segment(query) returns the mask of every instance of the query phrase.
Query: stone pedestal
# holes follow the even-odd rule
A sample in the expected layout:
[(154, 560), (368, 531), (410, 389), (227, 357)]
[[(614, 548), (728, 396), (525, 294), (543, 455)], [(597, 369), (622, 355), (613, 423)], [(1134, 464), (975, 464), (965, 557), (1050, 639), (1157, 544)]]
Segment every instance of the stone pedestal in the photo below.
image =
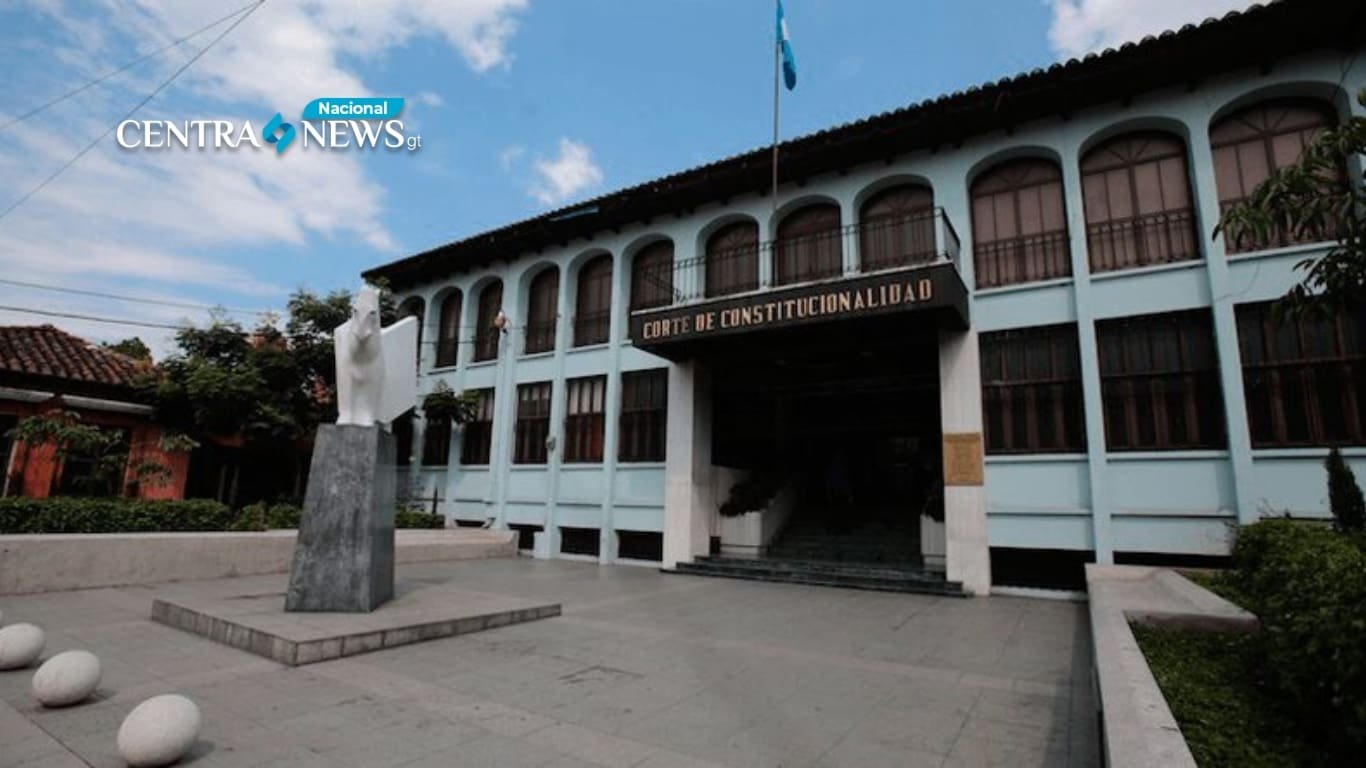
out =
[(303, 513), (294, 553), (285, 609), (289, 611), (368, 612), (394, 597), (394, 518), (396, 499), (396, 442), (392, 434), (377, 426), (321, 425), (316, 434)]

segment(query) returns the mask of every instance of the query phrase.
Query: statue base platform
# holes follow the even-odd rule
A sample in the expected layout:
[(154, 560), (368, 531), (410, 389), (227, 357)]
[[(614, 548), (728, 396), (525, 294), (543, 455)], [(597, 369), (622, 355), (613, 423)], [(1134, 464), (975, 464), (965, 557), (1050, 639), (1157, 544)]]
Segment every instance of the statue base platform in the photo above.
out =
[(292, 612), (371, 612), (394, 596), (394, 519), (396, 499), (396, 442), (393, 435), (379, 426), (340, 425), (326, 424), (317, 429), (303, 511), (284, 608)]

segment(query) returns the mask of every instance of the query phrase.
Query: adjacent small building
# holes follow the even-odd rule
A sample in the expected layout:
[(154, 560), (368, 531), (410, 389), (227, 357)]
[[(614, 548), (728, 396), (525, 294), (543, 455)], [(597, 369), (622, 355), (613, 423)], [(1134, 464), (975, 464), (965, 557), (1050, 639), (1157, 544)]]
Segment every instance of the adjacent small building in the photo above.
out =
[[(413, 483), (455, 521), (522, 530), (538, 555), (687, 564), (717, 546), (756, 550), (830, 539), (832, 548), (857, 531), (980, 595), (997, 579), (1024, 581), (1060, 562), (1148, 560), (1227, 555), (1233, 527), (1267, 514), (1327, 515), (1322, 461), (1329, 446), (1343, 446), (1359, 477), (1366, 477), (1366, 374), (1363, 370), (1363, 311), (1278, 325), (1269, 308), (1297, 280), (1296, 263), (1326, 252), (1331, 232), (1231, 243), (1213, 233), (1221, 215), (1325, 129), (1366, 112), (1354, 95), (1366, 86), (1366, 5), (1328, 0), (1285, 0), (781, 143), (777, 198), (767, 146), (435, 248), (366, 272), (397, 290), (404, 311), (422, 319), (421, 384), (477, 393), (479, 414), (472, 424), (404, 423)], [(728, 501), (763, 513), (736, 519), (717, 515)], [(1362, 184), (1362, 168), (1353, 161), (1342, 182)]]
[[(140, 378), (148, 374), (152, 365), (87, 342), (52, 325), (0, 327), (0, 454), (5, 466), (3, 494), (44, 498), (54, 495), (132, 496), (150, 499), (171, 499), (183, 497), (190, 455), (182, 451), (163, 451), (161, 446), (162, 430), (153, 420), (154, 409), (137, 385)], [(27, 446), (5, 435), (24, 417), (61, 410), (79, 415), (81, 422), (117, 431), (122, 436), (127, 452), (127, 468), (121, 477), (101, 478), (94, 477), (94, 457), (79, 454), (59, 456), (55, 445)], [(141, 461), (153, 461), (168, 470), (152, 482), (140, 481), (133, 468)]]

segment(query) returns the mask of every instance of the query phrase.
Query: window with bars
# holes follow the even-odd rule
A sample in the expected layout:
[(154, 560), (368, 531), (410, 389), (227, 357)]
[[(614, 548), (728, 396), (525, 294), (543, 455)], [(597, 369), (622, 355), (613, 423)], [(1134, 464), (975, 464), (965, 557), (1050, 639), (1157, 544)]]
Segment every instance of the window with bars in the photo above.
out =
[(667, 419), (667, 369), (626, 372), (622, 374), (622, 405), (618, 453), (618, 459), (622, 462), (657, 462), (665, 460), (666, 423)]
[(1140, 316), (1099, 321), (1096, 325), (1107, 448), (1114, 451), (1202, 449), (1217, 449), (1226, 447), (1225, 422), (1210, 310), (1204, 309), (1165, 314)]
[(498, 355), (501, 330), (496, 326), (496, 320), (502, 306), (503, 287), (501, 281), (496, 281), (484, 287), (480, 294), (474, 344), (473, 361), (494, 360)]
[(1093, 273), (1198, 259), (1201, 255), (1195, 225), (1185, 143), (1175, 135), (1158, 132), (1140, 132), (1115, 137), (1088, 152), (1081, 160), (1081, 168), (1089, 263)]
[(724, 225), (707, 239), (705, 257), (705, 295), (709, 297), (724, 296), (753, 290), (758, 287), (759, 236), (757, 223), (751, 220)]
[(608, 342), (610, 332), (612, 264), (611, 257), (605, 254), (594, 258), (583, 266), (579, 273), (574, 330), (574, 347)]
[(520, 384), (517, 389), (517, 400), (513, 462), (517, 464), (545, 464), (547, 460), (546, 439), (549, 433), (552, 386), (551, 382)]
[(606, 376), (593, 376), (566, 380), (567, 404), (565, 422), (564, 451), (563, 458), (566, 463), (589, 463), (602, 461), (605, 429), (605, 400)]
[[(1221, 213), (1247, 200), (1259, 185), (1279, 169), (1297, 163), (1303, 152), (1323, 131), (1336, 123), (1335, 113), (1329, 104), (1311, 100), (1279, 100), (1254, 105), (1220, 120), (1211, 127), (1210, 138)], [(1228, 254), (1330, 239), (1324, 232), (1310, 231), (1295, 232), (1288, 227), (1276, 227), (1267, 243), (1248, 238), (1225, 243)]]
[(485, 389), (475, 390), (475, 406), (472, 420), (463, 427), (463, 433), (460, 462), (466, 465), (486, 465), (490, 463), (493, 428), (494, 404), (494, 389)]
[(860, 213), (860, 248), (861, 270), (867, 271), (932, 262), (936, 259), (935, 226), (932, 189), (917, 185), (900, 185), (878, 192), (863, 204)]
[(674, 302), (674, 265), (672, 241), (664, 240), (647, 245), (636, 254), (632, 262), (630, 310), (633, 311), (668, 306)]
[(558, 268), (550, 267), (543, 270), (532, 279), (529, 292), (528, 313), (525, 331), (525, 353), (532, 354), (554, 350), (555, 344), (559, 279)]
[(423, 447), (422, 462), (423, 466), (446, 466), (449, 460), (452, 426), (450, 416), (443, 416), (427, 419), (423, 433)]
[(974, 263), (977, 288), (987, 288), (1064, 277), (1072, 275), (1061, 172), (1056, 162), (1039, 158), (1026, 158), (998, 164), (974, 179), (971, 189)]
[(1259, 448), (1366, 445), (1366, 419), (1362, 416), (1366, 401), (1366, 379), (1362, 340), (1366, 332), (1366, 309), (1340, 310), (1331, 314), (1277, 319), (1269, 302), (1236, 306), (1236, 313), (1248, 417), (1253, 447)]
[(435, 364), (435, 367), (447, 367), (456, 365), (458, 360), (460, 315), (462, 307), (462, 295), (459, 290), (454, 290), (441, 301)]
[(1086, 449), (1083, 400), (1076, 325), (1067, 324), (984, 333), (980, 337), (986, 452), (990, 454), (1016, 454), (1080, 452)]
[(774, 282), (778, 285), (797, 283), (842, 274), (842, 232), (839, 206), (831, 203), (815, 203), (788, 214), (778, 226), (777, 238), (774, 244)]

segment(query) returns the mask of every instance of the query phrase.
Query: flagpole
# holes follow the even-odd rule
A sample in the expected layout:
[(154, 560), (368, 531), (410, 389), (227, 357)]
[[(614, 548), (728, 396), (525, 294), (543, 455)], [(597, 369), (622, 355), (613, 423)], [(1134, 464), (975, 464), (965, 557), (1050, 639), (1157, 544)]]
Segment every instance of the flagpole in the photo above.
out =
[[(773, 131), (772, 154), (772, 205), (775, 212), (777, 206), (779, 137), (779, 121), (780, 99), (779, 80), (781, 64), (781, 38), (775, 28), (775, 59), (773, 86)], [(775, 20), (777, 16), (781, 0), (775, 0)]]

